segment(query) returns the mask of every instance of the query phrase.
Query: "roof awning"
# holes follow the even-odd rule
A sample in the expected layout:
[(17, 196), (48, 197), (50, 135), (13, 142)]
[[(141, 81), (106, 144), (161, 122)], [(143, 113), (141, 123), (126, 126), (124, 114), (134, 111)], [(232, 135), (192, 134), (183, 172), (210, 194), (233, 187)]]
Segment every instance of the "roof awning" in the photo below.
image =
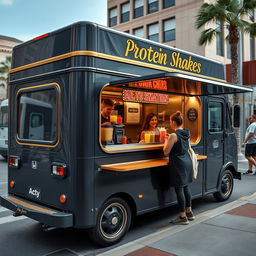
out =
[(127, 88), (131, 88), (143, 90), (152, 90), (160, 92), (171, 93), (182, 95), (191, 96), (200, 96), (228, 94), (253, 92), (253, 89), (247, 87), (239, 86), (229, 83), (194, 76), (190, 75), (183, 74), (176, 72), (172, 72), (170, 73), (161, 73), (153, 75), (139, 77), (116, 81), (108, 83), (111, 86), (115, 86)]

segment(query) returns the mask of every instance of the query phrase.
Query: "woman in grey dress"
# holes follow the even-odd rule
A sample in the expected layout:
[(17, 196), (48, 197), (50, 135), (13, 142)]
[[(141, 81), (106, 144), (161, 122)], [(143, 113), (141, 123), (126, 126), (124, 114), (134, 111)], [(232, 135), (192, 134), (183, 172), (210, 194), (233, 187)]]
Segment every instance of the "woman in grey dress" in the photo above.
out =
[(169, 162), (170, 182), (171, 186), (173, 186), (175, 190), (179, 207), (180, 212), (178, 218), (172, 221), (172, 223), (181, 224), (189, 224), (189, 220), (194, 220), (194, 216), (192, 212), (191, 203), (191, 193), (188, 185), (192, 182), (192, 162), (188, 152), (190, 135), (188, 130), (183, 128), (183, 120), (181, 112), (177, 110), (177, 112), (170, 116), (170, 126), (175, 132), (166, 136), (164, 147), (163, 149), (165, 156), (169, 156)]

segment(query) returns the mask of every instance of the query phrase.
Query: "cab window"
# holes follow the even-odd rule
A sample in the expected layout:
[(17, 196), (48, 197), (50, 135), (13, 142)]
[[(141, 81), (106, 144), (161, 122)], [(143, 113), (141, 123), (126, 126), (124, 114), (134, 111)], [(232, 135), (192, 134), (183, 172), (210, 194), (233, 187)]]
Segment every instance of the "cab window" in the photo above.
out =
[(223, 129), (223, 119), (222, 115), (223, 111), (222, 108), (222, 103), (218, 102), (209, 102), (208, 107), (208, 131), (211, 133), (221, 132)]

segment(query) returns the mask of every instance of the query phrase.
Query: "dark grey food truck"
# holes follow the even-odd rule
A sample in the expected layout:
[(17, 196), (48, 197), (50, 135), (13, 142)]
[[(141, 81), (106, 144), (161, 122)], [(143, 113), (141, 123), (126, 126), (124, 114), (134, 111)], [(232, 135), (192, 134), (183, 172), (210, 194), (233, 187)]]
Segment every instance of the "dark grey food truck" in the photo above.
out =
[[(71, 227), (87, 229), (92, 239), (101, 245), (106, 246), (118, 242), (128, 230), (134, 216), (176, 204), (174, 189), (169, 185), (168, 172), (168, 160), (163, 155), (162, 150), (166, 129), (170, 134), (169, 115), (179, 110), (183, 113), (185, 128), (190, 130), (192, 146), (197, 155), (199, 163), (198, 177), (192, 184), (191, 189), (194, 198), (212, 193), (217, 200), (227, 200), (233, 192), (233, 179), (240, 179), (241, 175), (237, 169), (237, 152), (236, 141), (233, 130), (227, 94), (247, 92), (252, 90), (225, 83), (223, 65), (209, 59), (88, 22), (79, 22), (14, 47), (9, 86), (9, 121), (8, 196), (0, 199), (1, 205), (14, 211), (14, 216), (25, 215), (49, 227)], [(145, 140), (141, 142), (138, 138), (146, 115), (152, 112), (157, 114), (160, 134), (145, 134)], [(109, 98), (114, 104), (108, 125), (102, 126), (101, 102)]]

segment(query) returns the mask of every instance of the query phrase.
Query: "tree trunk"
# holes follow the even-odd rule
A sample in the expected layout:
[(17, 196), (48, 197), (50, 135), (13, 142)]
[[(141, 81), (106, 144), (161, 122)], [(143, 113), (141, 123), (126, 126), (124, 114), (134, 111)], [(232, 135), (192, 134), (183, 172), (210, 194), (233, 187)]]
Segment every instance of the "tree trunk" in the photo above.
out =
[[(229, 42), (231, 46), (231, 70), (232, 82), (237, 85), (239, 84), (239, 78), (238, 71), (239, 73), (238, 56), (238, 49), (239, 35), (238, 28), (236, 27), (231, 27), (230, 25), (229, 34)], [(236, 127), (238, 128), (234, 128), (234, 130), (237, 142), (237, 150), (238, 154), (241, 154), (241, 139), (240, 137), (241, 131), (240, 127)], [(234, 94), (233, 97), (233, 106), (236, 105), (240, 105), (239, 98), (239, 94)]]

